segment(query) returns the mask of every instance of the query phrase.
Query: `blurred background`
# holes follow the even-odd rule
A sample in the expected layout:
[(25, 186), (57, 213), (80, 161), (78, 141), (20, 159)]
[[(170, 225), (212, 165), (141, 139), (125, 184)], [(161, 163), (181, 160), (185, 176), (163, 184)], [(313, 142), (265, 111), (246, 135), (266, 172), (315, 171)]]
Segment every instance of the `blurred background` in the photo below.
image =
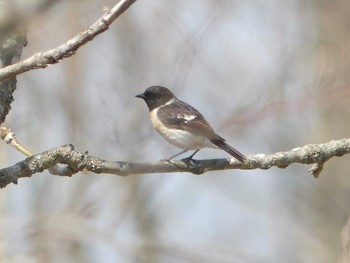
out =
[[(109, 160), (142, 161), (152, 162), (175, 154), (179, 149), (167, 144), (152, 128), (145, 103), (134, 96), (152, 85), (163, 85), (171, 89), (178, 97), (199, 109), (218, 132), (233, 146), (245, 154), (270, 153), (287, 150), (310, 143), (320, 143), (349, 136), (350, 90), (348, 86), (350, 79), (350, 3), (346, 0), (324, 1), (273, 0), (263, 1), (212, 0), (172, 1), (139, 0), (111, 25), (110, 29), (84, 46), (73, 56), (47, 68), (28, 72), (19, 76), (12, 109), (5, 124), (17, 134), (17, 138), (33, 152), (38, 153), (70, 142), (80, 151), (88, 151), (91, 155)], [(213, 172), (198, 176), (186, 173), (137, 175), (125, 177), (79, 173), (70, 178), (52, 176), (46, 172), (19, 181), (19, 185), (10, 185), (0, 191), (0, 262), (123, 262), (127, 263), (248, 262), (349, 262), (347, 222), (349, 212), (350, 188), (348, 155), (328, 161), (319, 179), (315, 179), (307, 171), (309, 166), (293, 165), (285, 169)], [(23, 13), (28, 12), (28, 46), (23, 49), (22, 58), (56, 47), (88, 27), (103, 14), (104, 7), (111, 8), (118, 1), (108, 0), (46, 1), (45, 8), (36, 9), (38, 1), (27, 1)], [(2, 141), (0, 145), (0, 167), (7, 167), (25, 158)], [(200, 151), (196, 158), (228, 158), (224, 151), (208, 149)]]

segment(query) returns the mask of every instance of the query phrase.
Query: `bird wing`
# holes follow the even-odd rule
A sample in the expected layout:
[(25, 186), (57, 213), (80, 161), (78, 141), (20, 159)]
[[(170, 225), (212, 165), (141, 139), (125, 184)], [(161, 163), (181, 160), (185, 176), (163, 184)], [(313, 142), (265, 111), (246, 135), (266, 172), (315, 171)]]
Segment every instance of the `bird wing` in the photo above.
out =
[(184, 130), (198, 136), (202, 136), (209, 139), (225, 140), (215, 133), (213, 129), (200, 112), (190, 105), (182, 101), (178, 100), (176, 103), (172, 103), (163, 107), (158, 110), (157, 115), (160, 120), (163, 124), (169, 128)]

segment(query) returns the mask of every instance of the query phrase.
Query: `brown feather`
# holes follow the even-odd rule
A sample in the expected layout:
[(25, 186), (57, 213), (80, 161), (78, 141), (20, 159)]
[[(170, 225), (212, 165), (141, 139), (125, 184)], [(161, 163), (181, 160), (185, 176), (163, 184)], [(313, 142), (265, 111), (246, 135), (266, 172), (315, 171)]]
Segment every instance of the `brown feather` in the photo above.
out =
[(170, 128), (179, 129), (187, 131), (195, 135), (201, 136), (209, 139), (213, 139), (224, 140), (224, 139), (215, 133), (213, 129), (200, 112), (190, 105), (180, 100), (177, 100), (176, 103), (172, 103), (163, 107), (158, 111), (157, 116), (164, 125)]
[(241, 153), (237, 150), (226, 143), (222, 140), (212, 139), (214, 140), (210, 140), (211, 142), (220, 148), (228, 153), (241, 162), (244, 163), (246, 159), (246, 157)]

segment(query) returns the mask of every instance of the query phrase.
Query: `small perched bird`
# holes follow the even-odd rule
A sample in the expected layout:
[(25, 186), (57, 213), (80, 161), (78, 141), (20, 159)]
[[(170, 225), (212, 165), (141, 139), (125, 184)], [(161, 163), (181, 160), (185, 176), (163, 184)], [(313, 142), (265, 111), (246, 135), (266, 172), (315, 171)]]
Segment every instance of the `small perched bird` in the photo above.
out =
[(152, 123), (155, 129), (170, 143), (184, 150), (166, 160), (170, 160), (175, 157), (190, 150), (196, 150), (188, 159), (190, 159), (201, 149), (206, 147), (213, 148), (221, 148), (238, 160), (243, 163), (246, 159), (244, 155), (226, 143), (224, 138), (215, 133), (213, 129), (200, 112), (190, 105), (176, 98), (176, 96), (167, 88), (160, 86), (153, 86), (148, 88), (141, 94), (136, 95), (136, 97), (141, 98), (145, 101), (149, 109)]

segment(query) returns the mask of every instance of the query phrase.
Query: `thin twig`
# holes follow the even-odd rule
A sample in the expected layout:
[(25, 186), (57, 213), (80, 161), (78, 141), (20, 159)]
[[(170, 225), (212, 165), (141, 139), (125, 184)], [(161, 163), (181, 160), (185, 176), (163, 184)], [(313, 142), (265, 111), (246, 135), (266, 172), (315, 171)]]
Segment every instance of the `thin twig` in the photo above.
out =
[(110, 24), (117, 18), (132, 4), (137, 0), (122, 0), (108, 11), (99, 19), (92, 25), (89, 28), (78, 34), (71, 39), (65, 43), (53, 49), (43, 52), (39, 52), (35, 54), (27, 59), (0, 69), (0, 81), (16, 75), (35, 69), (41, 68), (45, 68), (49, 65), (57, 63), (61, 60), (68, 57), (74, 55), (77, 50), (82, 46), (93, 39), (98, 35), (108, 29)]
[(15, 148), (17, 150), (23, 154), (28, 157), (30, 157), (34, 154), (33, 153), (21, 144), (17, 139), (15, 133), (10, 130), (9, 128), (5, 127), (0, 127), (0, 138), (4, 140), (7, 144), (9, 144)]

